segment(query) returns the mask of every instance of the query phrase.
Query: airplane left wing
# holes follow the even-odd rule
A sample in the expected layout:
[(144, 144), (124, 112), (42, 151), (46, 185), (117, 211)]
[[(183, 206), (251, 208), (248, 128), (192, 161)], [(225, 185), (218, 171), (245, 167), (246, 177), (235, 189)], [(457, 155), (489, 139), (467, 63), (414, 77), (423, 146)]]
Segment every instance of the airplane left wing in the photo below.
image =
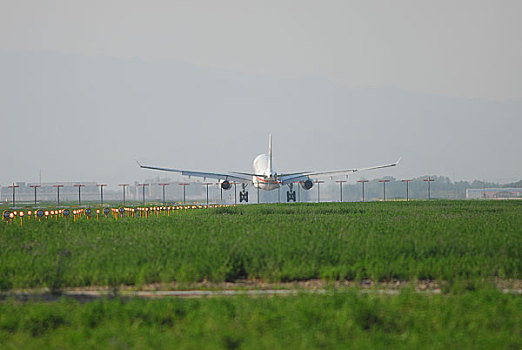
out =
[(204, 178), (204, 179), (209, 178), (220, 180), (228, 180), (237, 181), (243, 183), (248, 183), (252, 181), (250, 176), (243, 175), (239, 173), (230, 174), (226, 173), (217, 173), (205, 172), (193, 171), (177, 169), (170, 168), (158, 167), (143, 165), (138, 162), (139, 168), (147, 169), (179, 173), (184, 176)]
[(313, 172), (306, 172), (287, 174), (280, 174), (280, 181), (284, 184), (300, 181), (304, 179), (311, 178), (317, 179), (331, 177), (344, 176), (355, 173), (361, 171), (380, 169), (385, 168), (397, 166), (401, 160), (401, 157), (394, 163), (362, 168), (358, 168), (342, 170), (333, 171)]

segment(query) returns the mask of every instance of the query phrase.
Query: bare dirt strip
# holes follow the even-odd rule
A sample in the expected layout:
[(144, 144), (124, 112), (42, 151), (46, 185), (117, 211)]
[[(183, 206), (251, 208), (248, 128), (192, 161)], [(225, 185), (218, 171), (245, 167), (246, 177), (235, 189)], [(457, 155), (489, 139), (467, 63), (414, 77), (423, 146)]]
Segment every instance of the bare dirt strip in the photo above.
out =
[[(186, 284), (175, 283), (162, 284), (158, 283), (139, 286), (120, 286), (116, 287), (104, 286), (97, 286), (77, 288), (67, 288), (53, 291), (47, 288), (4, 291), (0, 293), (0, 300), (14, 299), (20, 301), (57, 301), (64, 297), (75, 299), (81, 302), (87, 302), (103, 298), (120, 298), (124, 299), (139, 298), (163, 298), (167, 297), (188, 298), (243, 296), (290, 296), (300, 294), (324, 294), (347, 291), (356, 289), (360, 293), (365, 293), (388, 295), (397, 295), (403, 290), (409, 288), (420, 294), (441, 294), (448, 282), (440, 282), (429, 280), (425, 280), (413, 282), (406, 281), (376, 282), (370, 280), (356, 281), (339, 281), (333, 282), (322, 280), (315, 280), (275, 283), (268, 283), (258, 280), (246, 280), (244, 281), (219, 283), (205, 282)], [(497, 289), (504, 293), (522, 295), (522, 280), (508, 280), (496, 279), (491, 281)], [(461, 287), (465, 289), (473, 290), (475, 284), (471, 283)]]

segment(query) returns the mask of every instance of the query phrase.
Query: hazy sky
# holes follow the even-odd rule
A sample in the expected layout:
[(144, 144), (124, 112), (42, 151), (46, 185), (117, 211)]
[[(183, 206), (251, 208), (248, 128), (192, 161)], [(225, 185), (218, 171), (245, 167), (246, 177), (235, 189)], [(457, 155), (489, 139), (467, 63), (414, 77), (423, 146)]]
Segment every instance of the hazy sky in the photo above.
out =
[(424, 1), (420, 0), (362, 1), (154, 1), (105, 0), (97, 1), (18, 1), (1, 0), (0, 5), (0, 48), (5, 51), (45, 51), (82, 54), (95, 56), (134, 57), (153, 60), (170, 59), (228, 69), (286, 77), (293, 77), (313, 73), (339, 81), (349, 86), (394, 86), (414, 91), (454, 96), (496, 99), (522, 99), (522, 2), (518, 0), (461, 0)]
[[(522, 1), (243, 1), (0, 1), (0, 120), (2, 141), (28, 153), (24, 158), (9, 154), (1, 164), (0, 184), (33, 180), (42, 167), (47, 181), (97, 180), (114, 183), (152, 175), (136, 169), (134, 159), (199, 170), (250, 170), (252, 156), (265, 151), (268, 132), (274, 133), (274, 146), (282, 152), (279, 167), (286, 171), (335, 169), (391, 161), (401, 154), (406, 157), (402, 169), (377, 175), (414, 176), (430, 173), (467, 178), (483, 178), (508, 181), (522, 177), (522, 160), (514, 149), (521, 150), (522, 108)], [(430, 131), (430, 125), (439, 123), (447, 126)], [(38, 155), (38, 151), (47, 149), (55, 155)]]

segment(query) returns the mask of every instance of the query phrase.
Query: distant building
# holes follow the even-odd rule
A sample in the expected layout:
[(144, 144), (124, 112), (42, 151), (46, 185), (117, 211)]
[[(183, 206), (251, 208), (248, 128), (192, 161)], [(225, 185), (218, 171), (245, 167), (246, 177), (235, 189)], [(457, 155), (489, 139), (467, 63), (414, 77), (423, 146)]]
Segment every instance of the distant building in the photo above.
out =
[(522, 188), (490, 188), (478, 189), (466, 189), (466, 199), (522, 199)]
[[(60, 203), (70, 202), (74, 203), (78, 201), (79, 189), (74, 185), (82, 184), (81, 190), (81, 197), (82, 203), (93, 202), (99, 202), (101, 199), (101, 192), (97, 182), (56, 182), (34, 183), (16, 182), (15, 196), (17, 204), (34, 204), (35, 190), (32, 186), (36, 186), (37, 202), (56, 202), (58, 189), (54, 185), (61, 185), (60, 190)], [(183, 188), (178, 181), (173, 181), (168, 178), (161, 178), (157, 177), (156, 179), (148, 179), (143, 182), (147, 185), (145, 188), (145, 200), (160, 202), (163, 197), (163, 189), (160, 183), (168, 183), (165, 189), (165, 200), (168, 202), (180, 202), (183, 198)], [(205, 199), (206, 190), (205, 186), (198, 182), (190, 182), (190, 186), (186, 187), (186, 199), (189, 200), (201, 201)], [(141, 182), (136, 181), (125, 187), (125, 199), (128, 201), (142, 201), (143, 195), (143, 188), (139, 185)], [(122, 201), (123, 197), (123, 188), (116, 185), (109, 185), (103, 189), (103, 197), (106, 204), (109, 201)], [(7, 186), (0, 186), (0, 201), (1, 205), (11, 205), (13, 190)], [(215, 186), (210, 186), (210, 200), (217, 202), (217, 194), (219, 194), (219, 187)]]
[[(53, 185), (64, 185), (60, 189), (60, 196), (62, 201), (71, 200), (76, 200), (78, 197), (78, 189), (73, 185), (81, 183), (79, 182), (58, 182), (36, 183), (17, 182), (16, 195), (17, 202), (32, 202), (34, 199), (34, 189), (30, 186), (39, 186), (37, 189), (37, 197), (38, 201), (55, 201), (57, 198), (57, 190)], [(81, 182), (83, 186), (81, 192), (82, 196), (82, 200), (91, 200), (99, 198), (99, 190), (96, 185), (96, 182)], [(4, 203), (12, 200), (12, 189), (5, 186), (0, 189), (0, 200)]]

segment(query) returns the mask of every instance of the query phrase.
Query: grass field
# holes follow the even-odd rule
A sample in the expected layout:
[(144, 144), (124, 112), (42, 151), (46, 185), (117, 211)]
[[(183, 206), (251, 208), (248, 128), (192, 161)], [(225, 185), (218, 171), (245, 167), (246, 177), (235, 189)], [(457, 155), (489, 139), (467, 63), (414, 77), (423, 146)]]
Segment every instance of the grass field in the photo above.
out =
[(377, 281), (397, 279), (407, 280), (426, 279), (442, 280), (499, 278), (520, 279), (522, 268), (522, 202), (460, 201), (435, 201), (427, 202), (349, 203), (242, 206), (238, 207), (188, 211), (181, 214), (140, 219), (134, 218), (73, 221), (69, 219), (25, 222), (24, 226), (0, 224), (0, 288), (5, 289), (35, 287), (61, 287), (103, 285), (140, 285), (155, 282), (231, 281), (254, 278), (269, 281), (287, 281), (320, 278), (332, 280), (373, 279)]
[(522, 301), (520, 296), (502, 294), (494, 289), (462, 294), (440, 295), (421, 295), (407, 290), (398, 296), (363, 295), (353, 290), (342, 293), (333, 292), (329, 295), (304, 295), (289, 297), (257, 298), (242, 297), (199, 299), (129, 300), (103, 300), (85, 304), (64, 300), (57, 303), (0, 303), (0, 343), (3, 349), (40, 348), (110, 348), (123, 349), (134, 348), (205, 349), (319, 349), (351, 348), (378, 349), (401, 348), (424, 349), (492, 349), (521, 349)]
[[(67, 287), (129, 285), (138, 288), (153, 282), (189, 284), (202, 281), (222, 282), (249, 279), (272, 282), (297, 281), (320, 278), (326, 281), (371, 279), (375, 281), (405, 280), (413, 283), (397, 296), (361, 292), (359, 288), (327, 288), (327, 294), (303, 294), (283, 297), (249, 297), (245, 296), (192, 299), (105, 299), (84, 303), (65, 298), (58, 302), (22, 302), (8, 298), (0, 302), (0, 343), (3, 348), (151, 348), (208, 349), (417, 348), (486, 348), (519, 349), (522, 345), (522, 297), (518, 294), (505, 294), (493, 287), (492, 280), (520, 280), (522, 268), (522, 201), (433, 201), (429, 202), (339, 203), (243, 206), (190, 211), (158, 217), (90, 220), (52, 219), (0, 226), (0, 286), (5, 292), (19, 288), (47, 287), (56, 291)], [(414, 281), (419, 279), (434, 279), (447, 286), (440, 294), (414, 292)]]

